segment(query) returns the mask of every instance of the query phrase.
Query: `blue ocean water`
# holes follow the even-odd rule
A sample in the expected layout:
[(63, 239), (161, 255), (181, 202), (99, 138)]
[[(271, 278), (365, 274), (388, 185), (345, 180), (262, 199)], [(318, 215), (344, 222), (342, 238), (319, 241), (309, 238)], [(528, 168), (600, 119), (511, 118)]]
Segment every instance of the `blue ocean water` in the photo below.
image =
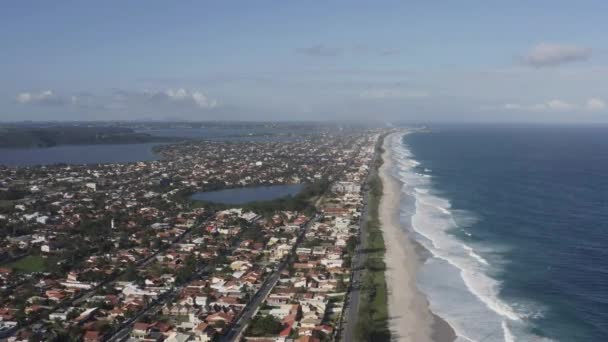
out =
[(417, 240), (432, 252), (430, 257), (420, 271), (419, 287), (428, 295), (432, 309), (454, 326), (462, 340), (506, 341), (515, 340), (608, 341), (608, 127), (572, 126), (446, 126), (434, 128), (431, 133), (413, 133), (393, 142), (397, 176), (404, 182), (402, 220), (406, 229), (412, 230)]

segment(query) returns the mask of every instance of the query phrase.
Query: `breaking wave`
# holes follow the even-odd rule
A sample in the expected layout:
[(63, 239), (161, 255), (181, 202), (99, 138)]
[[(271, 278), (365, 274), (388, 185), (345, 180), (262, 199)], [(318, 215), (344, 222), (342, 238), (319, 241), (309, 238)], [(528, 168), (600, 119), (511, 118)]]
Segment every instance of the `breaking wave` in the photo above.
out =
[[(527, 332), (525, 319), (529, 314), (524, 307), (510, 305), (499, 297), (501, 283), (490, 275), (501, 263), (492, 264), (492, 258), (487, 258), (483, 254), (494, 257), (490, 252), (482, 253), (482, 247), (470, 243), (466, 244), (452, 232), (459, 230), (468, 236), (472, 235), (457, 224), (476, 222), (474, 215), (458, 210), (459, 215), (470, 216), (457, 220), (452, 212), (450, 201), (433, 192), (431, 175), (419, 173), (418, 167), (420, 164), (404, 144), (402, 136), (393, 135), (388, 142), (392, 153), (394, 171), (394, 175), (402, 184), (402, 203), (401, 218), (405, 229), (413, 231), (412, 237), (429, 251), (432, 255), (421, 268), (418, 280), (419, 287), (428, 297), (432, 311), (442, 317), (453, 327), (461, 341), (504, 341), (509, 342), (521, 339), (527, 341), (535, 341), (541, 339)], [(431, 171), (424, 168), (425, 173)]]

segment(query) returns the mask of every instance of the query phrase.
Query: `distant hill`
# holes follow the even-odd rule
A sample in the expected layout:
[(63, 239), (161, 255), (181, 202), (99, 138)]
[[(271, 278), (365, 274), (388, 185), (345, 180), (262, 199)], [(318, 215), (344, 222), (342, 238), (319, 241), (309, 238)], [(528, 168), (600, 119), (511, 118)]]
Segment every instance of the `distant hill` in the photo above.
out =
[(113, 127), (65, 126), (39, 127), (17, 127), (13, 126), (0, 128), (0, 148), (33, 148), (50, 147), (60, 145), (112, 144), (136, 143), (157, 142), (175, 141), (175, 138), (158, 137), (143, 133), (139, 133), (130, 128), (118, 127)]

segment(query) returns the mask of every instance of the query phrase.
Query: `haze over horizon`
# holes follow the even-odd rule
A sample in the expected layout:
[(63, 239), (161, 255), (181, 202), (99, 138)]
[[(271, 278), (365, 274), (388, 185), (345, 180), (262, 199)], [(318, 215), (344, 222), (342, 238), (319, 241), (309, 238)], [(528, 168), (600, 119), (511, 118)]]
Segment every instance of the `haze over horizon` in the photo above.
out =
[(608, 122), (608, 62), (603, 33), (608, 27), (604, 19), (608, 4), (600, 1), (544, 1), (497, 3), (474, 1), (440, 4), (390, 1), (376, 2), (348, 1), (326, 2), (163, 2), (127, 3), (112, 1), (95, 3), (71, 1), (53, 2), (19, 1), (6, 6), (0, 14), (0, 41), (6, 53), (0, 54), (0, 121), (43, 120), (161, 120), (169, 118), (184, 120), (358, 120), (445, 122), (508, 122), (585, 123)]

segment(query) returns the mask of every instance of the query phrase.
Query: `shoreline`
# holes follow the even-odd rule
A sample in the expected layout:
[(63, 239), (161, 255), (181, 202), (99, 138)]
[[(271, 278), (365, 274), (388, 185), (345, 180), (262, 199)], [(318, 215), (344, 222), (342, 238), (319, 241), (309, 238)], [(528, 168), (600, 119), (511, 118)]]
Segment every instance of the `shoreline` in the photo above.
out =
[(453, 329), (447, 322), (431, 312), (427, 298), (419, 290), (416, 285), (416, 273), (423, 258), (415, 241), (411, 240), (401, 228), (399, 219), (400, 207), (400, 194), (401, 184), (391, 173), (393, 165), (390, 142), (398, 133), (392, 133), (384, 138), (383, 145), (382, 164), (379, 169), (378, 173), (383, 185), (383, 191), (379, 206), (379, 216), (380, 224), (385, 243), (386, 282), (388, 294), (389, 327), (392, 340), (418, 342), (430, 341), (439, 342), (452, 342), (457, 338)]

